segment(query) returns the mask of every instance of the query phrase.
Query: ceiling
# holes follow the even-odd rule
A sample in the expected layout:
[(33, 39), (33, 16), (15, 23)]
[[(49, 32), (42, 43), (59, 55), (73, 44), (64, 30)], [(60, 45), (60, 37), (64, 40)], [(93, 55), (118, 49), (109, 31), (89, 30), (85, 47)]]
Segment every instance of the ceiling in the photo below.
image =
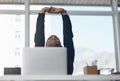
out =
[[(77, 5), (90, 6), (110, 6), (111, 4), (111, 0), (30, 0), (31, 5), (32, 4), (36, 4), (49, 5)], [(23, 3), (27, 0), (0, 0), (0, 4), (25, 4)], [(120, 0), (118, 0), (118, 3), (120, 3)]]

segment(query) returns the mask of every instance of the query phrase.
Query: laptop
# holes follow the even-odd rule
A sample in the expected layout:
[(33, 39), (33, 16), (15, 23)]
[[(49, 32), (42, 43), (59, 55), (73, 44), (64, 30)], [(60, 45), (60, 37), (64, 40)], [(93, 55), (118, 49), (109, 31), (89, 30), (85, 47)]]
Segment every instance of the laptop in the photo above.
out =
[(23, 49), (22, 60), (22, 65), (21, 74), (24, 75), (67, 75), (67, 49), (64, 47), (35, 47), (33, 48), (27, 47)]

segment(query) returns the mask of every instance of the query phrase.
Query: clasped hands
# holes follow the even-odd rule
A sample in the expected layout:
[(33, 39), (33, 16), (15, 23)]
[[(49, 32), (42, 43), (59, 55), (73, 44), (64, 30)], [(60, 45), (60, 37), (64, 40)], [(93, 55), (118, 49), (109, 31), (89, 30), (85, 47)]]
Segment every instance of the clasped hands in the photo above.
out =
[(41, 9), (40, 13), (45, 13), (45, 12), (58, 14), (59, 13), (63, 14), (61, 15), (67, 14), (65, 9), (61, 8), (49, 7), (45, 7)]

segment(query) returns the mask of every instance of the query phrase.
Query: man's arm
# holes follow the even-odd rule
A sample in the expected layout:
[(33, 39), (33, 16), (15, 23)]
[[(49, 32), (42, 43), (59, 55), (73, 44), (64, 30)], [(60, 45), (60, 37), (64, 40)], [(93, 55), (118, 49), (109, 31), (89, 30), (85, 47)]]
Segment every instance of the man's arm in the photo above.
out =
[(46, 13), (49, 9), (49, 7), (45, 7), (41, 9), (38, 15), (36, 26), (36, 30), (34, 39), (35, 45), (36, 46), (44, 46), (45, 42), (45, 38), (44, 29), (44, 23), (45, 19), (44, 21), (45, 15), (45, 11)]
[(72, 40), (73, 36), (72, 27), (70, 19), (68, 15), (67, 16), (67, 12), (62, 12), (64, 13), (60, 13), (62, 14), (63, 24), (63, 34), (64, 38), (63, 36), (64, 43), (64, 47), (68, 48), (67, 49), (67, 54), (68, 66), (67, 64), (68, 68), (67, 67), (68, 70), (68, 74), (72, 74), (73, 73), (73, 69), (74, 57), (74, 49), (73, 38)]
[(64, 42), (64, 46), (66, 47), (70, 47), (68, 48), (74, 47), (73, 41), (72, 37), (73, 38), (72, 26), (71, 23), (70, 19), (68, 15), (62, 15), (63, 21), (63, 28)]
[(38, 16), (36, 26), (36, 30), (34, 39), (35, 45), (36, 46), (44, 46), (45, 42), (44, 28), (44, 20), (45, 14), (41, 13), (39, 13)]

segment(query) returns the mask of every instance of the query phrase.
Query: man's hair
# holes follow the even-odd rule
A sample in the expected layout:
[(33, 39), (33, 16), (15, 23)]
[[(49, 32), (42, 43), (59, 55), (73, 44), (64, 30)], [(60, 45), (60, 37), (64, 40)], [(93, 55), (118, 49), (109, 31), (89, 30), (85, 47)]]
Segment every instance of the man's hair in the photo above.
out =
[[(59, 39), (56, 35), (52, 35), (47, 39), (46, 46), (49, 47), (62, 47), (60, 40)], [(50, 40), (52, 37), (54, 37), (58, 40), (59, 40), (59, 42), (57, 44), (53, 45), (47, 45), (49, 39)]]

